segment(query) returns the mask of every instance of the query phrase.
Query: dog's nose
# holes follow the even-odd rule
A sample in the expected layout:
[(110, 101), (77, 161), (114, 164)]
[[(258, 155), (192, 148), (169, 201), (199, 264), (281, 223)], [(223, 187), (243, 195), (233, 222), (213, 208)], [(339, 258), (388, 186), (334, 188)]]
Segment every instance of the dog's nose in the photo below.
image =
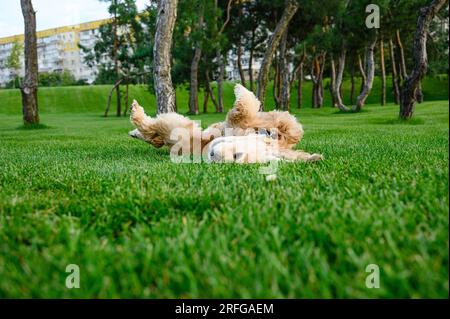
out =
[(210, 153), (210, 157), (214, 157), (214, 151), (211, 151)]

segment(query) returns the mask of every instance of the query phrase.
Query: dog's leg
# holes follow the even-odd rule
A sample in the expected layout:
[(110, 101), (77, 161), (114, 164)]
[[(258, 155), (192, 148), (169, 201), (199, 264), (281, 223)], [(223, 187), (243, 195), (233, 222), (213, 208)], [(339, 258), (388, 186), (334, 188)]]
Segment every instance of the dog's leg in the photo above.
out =
[(137, 129), (133, 130), (128, 133), (130, 137), (145, 141), (145, 139), (141, 132)]
[(130, 119), (132, 123), (133, 124), (140, 130), (144, 130), (155, 121), (155, 120), (147, 116), (142, 106), (140, 106), (136, 100), (134, 100), (131, 107), (131, 112)]
[(245, 129), (254, 127), (250, 127), (250, 125), (258, 114), (260, 106), (260, 102), (251, 91), (248, 90), (240, 84), (236, 84), (234, 91), (236, 99), (235, 102), (234, 107), (228, 112), (226, 122), (227, 126), (235, 128), (236, 127)]

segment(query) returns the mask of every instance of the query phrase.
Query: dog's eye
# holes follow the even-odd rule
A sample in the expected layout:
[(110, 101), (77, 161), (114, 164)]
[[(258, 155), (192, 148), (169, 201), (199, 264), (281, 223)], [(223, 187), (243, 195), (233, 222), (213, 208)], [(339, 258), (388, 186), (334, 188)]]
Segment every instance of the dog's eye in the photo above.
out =
[(211, 157), (214, 157), (214, 151), (211, 151), (210, 154)]

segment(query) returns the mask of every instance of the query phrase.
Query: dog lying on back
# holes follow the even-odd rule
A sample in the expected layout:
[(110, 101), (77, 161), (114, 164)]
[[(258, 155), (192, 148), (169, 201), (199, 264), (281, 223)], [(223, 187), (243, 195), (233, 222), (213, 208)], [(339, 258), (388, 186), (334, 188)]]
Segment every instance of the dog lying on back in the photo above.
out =
[(301, 161), (317, 161), (322, 159), (321, 154), (312, 154), (292, 149), (295, 145), (299, 143), (303, 136), (303, 128), (296, 118), (287, 112), (274, 111), (268, 112), (260, 112), (260, 103), (253, 93), (238, 83), (234, 89), (236, 100), (234, 106), (228, 113), (224, 122), (215, 123), (204, 130), (195, 122), (177, 113), (170, 113), (160, 114), (155, 119), (146, 115), (143, 109), (135, 99), (132, 106), (130, 119), (137, 129), (130, 131), (129, 135), (147, 142), (156, 147), (168, 146), (172, 154), (182, 155), (183, 150), (187, 149), (189, 154), (196, 155), (203, 155), (213, 162), (262, 163), (274, 160)]

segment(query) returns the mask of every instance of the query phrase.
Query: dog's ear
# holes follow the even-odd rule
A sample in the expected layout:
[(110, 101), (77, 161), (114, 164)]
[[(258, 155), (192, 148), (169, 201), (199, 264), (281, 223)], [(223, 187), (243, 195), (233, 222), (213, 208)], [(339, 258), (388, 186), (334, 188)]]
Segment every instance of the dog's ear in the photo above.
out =
[(152, 136), (148, 141), (150, 144), (157, 148), (160, 148), (165, 145), (164, 141), (162, 137), (158, 135), (154, 135), (156, 136)]

